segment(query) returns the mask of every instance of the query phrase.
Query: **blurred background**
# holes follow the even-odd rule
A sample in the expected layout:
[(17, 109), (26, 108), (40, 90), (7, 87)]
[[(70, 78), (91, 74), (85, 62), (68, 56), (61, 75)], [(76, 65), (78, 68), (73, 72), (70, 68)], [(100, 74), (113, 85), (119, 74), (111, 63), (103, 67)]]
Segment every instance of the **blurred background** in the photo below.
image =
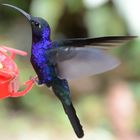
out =
[[(87, 78), (69, 81), (73, 102), (84, 129), (85, 133), (83, 140), (140, 140), (140, 78), (140, 42), (139, 38), (121, 47), (112, 49), (110, 53), (121, 60), (121, 65), (117, 68), (111, 71), (98, 75)], [(48, 22), (52, 30), (51, 35), (52, 40), (56, 40), (67, 38), (96, 37), (112, 35), (140, 35), (140, 20), (139, 16), (140, 10), (140, 0), (135, 0), (131, 1), (125, 0), (68, 0), (30, 0), (26, 1), (12, 0), (0, 0), (0, 3), (7, 3), (15, 5), (35, 16), (39, 16), (45, 18)], [(34, 140), (75, 140), (77, 139), (59, 101), (47, 87), (40, 87), (34, 86), (33, 88), (26, 96), (18, 98), (11, 98), (0, 100), (0, 140), (23, 140), (27, 139)], [(16, 62), (20, 69), (20, 80), (21, 84), (35, 74), (30, 63), (31, 35), (31, 29), (26, 19), (21, 15), (12, 9), (6, 7), (0, 6), (0, 45), (4, 45), (29, 52), (27, 57), (16, 56)]]

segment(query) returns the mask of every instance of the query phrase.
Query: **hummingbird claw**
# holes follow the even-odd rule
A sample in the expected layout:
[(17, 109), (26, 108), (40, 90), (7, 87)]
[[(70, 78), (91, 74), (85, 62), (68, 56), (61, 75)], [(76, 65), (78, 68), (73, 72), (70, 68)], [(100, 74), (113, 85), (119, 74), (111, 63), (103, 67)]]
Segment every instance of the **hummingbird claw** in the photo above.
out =
[(44, 85), (42, 84), (40, 84), (40, 82), (37, 76), (32, 77), (31, 75), (30, 80), (31, 80), (38, 86), (40, 87)]
[(30, 76), (30, 78), (29, 79), (35, 83), (39, 82), (38, 81), (38, 77), (36, 76)]

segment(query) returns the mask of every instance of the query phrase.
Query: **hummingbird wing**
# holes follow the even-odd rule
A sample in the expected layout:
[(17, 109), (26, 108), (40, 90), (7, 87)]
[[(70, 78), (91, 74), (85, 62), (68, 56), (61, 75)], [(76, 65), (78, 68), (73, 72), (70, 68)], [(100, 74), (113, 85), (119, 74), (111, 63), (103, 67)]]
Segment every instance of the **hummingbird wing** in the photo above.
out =
[(56, 41), (53, 42), (53, 46), (64, 47), (83, 47), (88, 46), (95, 47), (99, 48), (108, 49), (112, 47), (115, 47), (120, 46), (137, 37), (135, 36), (106, 36), (106, 37), (90, 38), (82, 38), (70, 39), (66, 40)]
[(77, 47), (61, 47), (57, 48), (54, 48), (47, 51), (47, 58), (49, 58), (50, 63), (51, 63), (56, 66), (56, 72), (59, 78), (64, 79), (71, 79), (78, 78), (82, 77), (89, 76), (105, 72), (110, 70), (118, 66), (120, 63), (117, 59), (106, 53), (104, 50), (96, 48), (84, 47), (83, 48)]
[(115, 58), (107, 54), (104, 50), (105, 49), (110, 49), (114, 47), (120, 46), (137, 37), (135, 36), (106, 36), (108, 37), (90, 38), (79, 38), (66, 40), (58, 41), (54, 41), (52, 45), (54, 49), (50, 49), (52, 50), (47, 52), (50, 57), (48, 57), (52, 63), (56, 65), (56, 71), (58, 76), (63, 79), (63, 78), (68, 79), (77, 78), (85, 76), (89, 76), (105, 72), (110, 70), (118, 66), (119, 65), (119, 61)]

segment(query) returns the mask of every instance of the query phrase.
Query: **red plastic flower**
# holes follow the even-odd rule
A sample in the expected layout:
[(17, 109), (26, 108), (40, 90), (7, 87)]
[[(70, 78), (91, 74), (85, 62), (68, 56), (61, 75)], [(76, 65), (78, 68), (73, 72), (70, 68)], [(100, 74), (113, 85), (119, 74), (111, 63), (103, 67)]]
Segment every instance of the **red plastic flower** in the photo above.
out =
[[(21, 91), (17, 91), (19, 90), (19, 81), (18, 83), (19, 75), (19, 70), (16, 64), (13, 59), (14, 59), (15, 55), (17, 54), (22, 56), (26, 56), (27, 54), (26, 52), (11, 48), (6, 47), (4, 46), (0, 46), (0, 99), (8, 97), (17, 97), (25, 95), (33, 86), (34, 82), (34, 80), (28, 80), (28, 81), (24, 83), (25, 89)], [(10, 55), (8, 55), (8, 52), (10, 52)]]

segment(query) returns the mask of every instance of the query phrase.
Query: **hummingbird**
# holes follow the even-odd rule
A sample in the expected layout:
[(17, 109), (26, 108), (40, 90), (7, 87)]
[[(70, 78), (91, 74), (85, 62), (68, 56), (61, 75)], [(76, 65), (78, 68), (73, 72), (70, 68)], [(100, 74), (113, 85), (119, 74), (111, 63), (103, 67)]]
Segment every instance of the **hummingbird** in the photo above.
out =
[(84, 132), (81, 124), (71, 100), (71, 96), (69, 86), (67, 80), (87, 76), (89, 76), (105, 72), (113, 69), (117, 67), (120, 63), (117, 58), (111, 56), (111, 55), (107, 54), (105, 50), (107, 50), (117, 46), (120, 46), (136, 37), (134, 36), (109, 36), (93, 38), (80, 38), (61, 40), (57, 41), (52, 41), (50, 36), (51, 32), (50, 26), (47, 21), (40, 17), (35, 17), (29, 14), (23, 10), (15, 6), (8, 4), (1, 4), (7, 6), (13, 8), (25, 16), (31, 26), (32, 32), (31, 58), (30, 59), (32, 65), (37, 75), (38, 79), (37, 83), (40, 85), (45, 85), (53, 90), (54, 93), (58, 98), (61, 102), (65, 112), (66, 113), (75, 132), (78, 138), (82, 138), (84, 136)]

